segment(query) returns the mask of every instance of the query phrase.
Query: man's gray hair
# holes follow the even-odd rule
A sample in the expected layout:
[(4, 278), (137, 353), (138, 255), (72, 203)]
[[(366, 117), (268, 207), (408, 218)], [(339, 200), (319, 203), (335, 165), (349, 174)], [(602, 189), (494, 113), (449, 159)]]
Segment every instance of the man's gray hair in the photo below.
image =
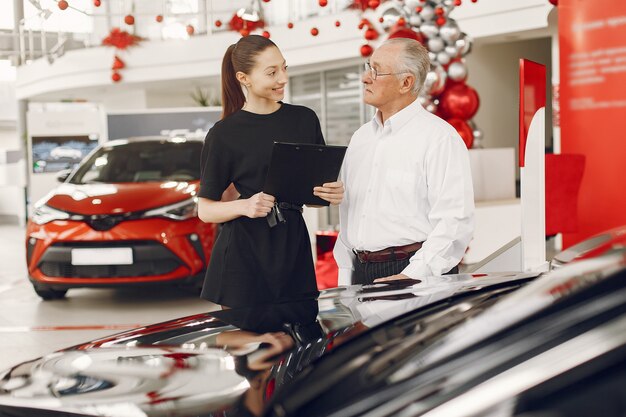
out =
[(397, 64), (398, 66), (394, 72), (407, 72), (412, 74), (415, 78), (415, 83), (411, 92), (418, 95), (424, 83), (427, 74), (430, 70), (431, 64), (427, 49), (419, 42), (415, 40), (406, 38), (394, 38), (384, 41), (382, 45), (403, 45), (403, 53), (398, 57)]

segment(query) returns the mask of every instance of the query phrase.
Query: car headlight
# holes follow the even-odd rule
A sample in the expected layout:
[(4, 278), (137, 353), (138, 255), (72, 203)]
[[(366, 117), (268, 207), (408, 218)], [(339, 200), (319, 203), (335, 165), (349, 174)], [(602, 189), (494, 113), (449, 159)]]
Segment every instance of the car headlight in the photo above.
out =
[(193, 198), (179, 202), (174, 204), (161, 207), (147, 211), (143, 215), (144, 218), (151, 217), (163, 217), (179, 221), (186, 220), (197, 216), (197, 206), (198, 198), (194, 196)]
[(66, 212), (58, 210), (43, 204), (43, 205), (36, 207), (32, 217), (32, 221), (39, 225), (41, 225), (57, 220), (66, 220), (70, 218), (70, 214)]

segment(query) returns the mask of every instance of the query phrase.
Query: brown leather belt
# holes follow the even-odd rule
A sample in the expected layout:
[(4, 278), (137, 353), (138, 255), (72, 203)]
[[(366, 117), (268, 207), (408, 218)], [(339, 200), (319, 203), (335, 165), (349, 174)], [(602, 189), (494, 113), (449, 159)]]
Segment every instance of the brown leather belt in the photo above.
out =
[(353, 250), (357, 258), (361, 263), (376, 262), (384, 262), (407, 259), (413, 251), (414, 253), (422, 247), (423, 242), (419, 242), (406, 245), (387, 248), (377, 251), (363, 251)]

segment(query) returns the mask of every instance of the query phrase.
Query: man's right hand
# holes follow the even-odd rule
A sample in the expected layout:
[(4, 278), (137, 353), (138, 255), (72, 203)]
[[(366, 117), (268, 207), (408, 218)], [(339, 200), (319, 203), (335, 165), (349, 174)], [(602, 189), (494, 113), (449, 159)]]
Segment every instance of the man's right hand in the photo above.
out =
[(250, 218), (255, 218), (266, 217), (270, 212), (275, 202), (275, 197), (271, 195), (260, 192), (247, 199), (243, 200), (244, 205), (242, 214)]

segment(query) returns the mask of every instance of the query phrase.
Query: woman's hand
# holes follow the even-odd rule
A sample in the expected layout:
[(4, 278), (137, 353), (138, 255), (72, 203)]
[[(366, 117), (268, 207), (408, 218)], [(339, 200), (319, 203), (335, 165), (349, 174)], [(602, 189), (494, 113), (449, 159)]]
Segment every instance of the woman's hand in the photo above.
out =
[(339, 181), (335, 181), (337, 182), (326, 183), (321, 186), (314, 187), (313, 194), (325, 200), (334, 205), (338, 205), (342, 202), (344, 194), (344, 187), (343, 182)]
[(255, 218), (266, 217), (270, 212), (275, 202), (275, 197), (271, 195), (260, 192), (247, 199), (243, 200), (244, 203), (243, 214), (244, 215), (250, 218)]

